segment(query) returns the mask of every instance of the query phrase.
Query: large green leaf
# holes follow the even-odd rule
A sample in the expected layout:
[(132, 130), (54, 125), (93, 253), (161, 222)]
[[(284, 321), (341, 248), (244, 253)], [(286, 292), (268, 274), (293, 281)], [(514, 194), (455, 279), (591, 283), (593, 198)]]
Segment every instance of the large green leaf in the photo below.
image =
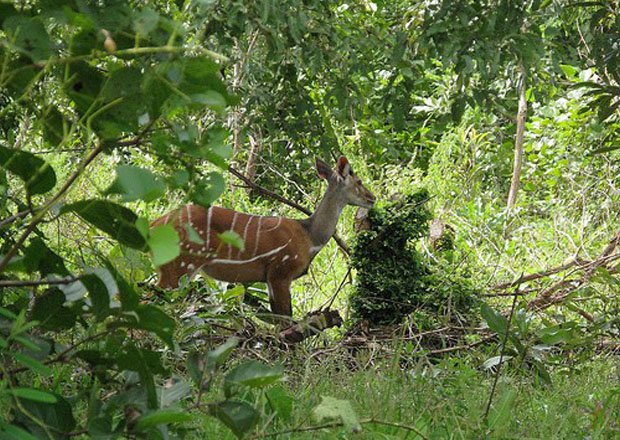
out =
[(206, 370), (210, 373), (215, 372), (216, 368), (222, 365), (229, 357), (233, 350), (237, 347), (239, 343), (239, 339), (235, 337), (231, 337), (224, 343), (212, 350), (208, 352), (206, 360)]
[(108, 259), (103, 259), (103, 262), (106, 268), (112, 276), (117, 286), (121, 304), (123, 310), (135, 310), (139, 304), (139, 295), (132, 285), (125, 279)]
[(499, 398), (497, 402), (494, 406), (488, 418), (489, 427), (493, 432), (493, 438), (502, 438), (506, 437), (507, 431), (513, 418), (512, 412), (517, 395), (516, 391), (513, 389), (507, 389)]
[(313, 411), (315, 417), (319, 420), (336, 418), (341, 420), (345, 427), (353, 432), (358, 432), (362, 429), (358, 418), (349, 401), (337, 399), (329, 396), (322, 396), (322, 401)]
[(158, 404), (157, 393), (154, 380), (154, 375), (164, 373), (165, 371), (161, 363), (161, 357), (160, 353), (137, 347), (131, 343), (124, 347), (123, 351), (119, 353), (116, 360), (117, 364), (120, 369), (134, 371), (138, 373), (143, 387), (146, 392), (148, 407), (152, 409), (158, 408)]
[[(21, 407), (17, 415), (17, 420), (32, 433), (38, 438), (49, 438), (48, 433), (52, 435), (54, 439), (67, 438), (66, 434), (72, 431), (76, 426), (76, 422), (72, 412), (72, 408), (68, 401), (58, 394), (52, 393), (48, 393), (55, 398), (55, 402), (44, 402), (20, 398)], [(34, 423), (32, 419), (33, 416), (41, 422), (47, 425), (47, 431), (42, 429), (39, 423)], [(27, 415), (21, 412), (22, 407), (29, 414)]]
[(158, 425), (166, 425), (176, 423), (182, 423), (194, 420), (195, 416), (183, 410), (177, 409), (159, 409), (145, 414), (139, 418), (135, 426), (135, 431), (143, 431)]
[(245, 402), (227, 400), (227, 401), (217, 403), (210, 408), (211, 414), (216, 417), (228, 427), (229, 427), (238, 438), (241, 438), (255, 426), (259, 418), (259, 413), (249, 404)]
[(148, 305), (139, 305), (129, 313), (123, 315), (124, 319), (110, 324), (115, 327), (123, 327), (140, 329), (153, 332), (163, 340), (167, 344), (171, 347), (174, 345), (173, 336), (176, 323), (172, 318), (156, 306)]
[(4, 21), (3, 26), (8, 35), (9, 40), (13, 42), (15, 49), (21, 53), (25, 54), (35, 62), (47, 60), (52, 55), (50, 38), (41, 19), (37, 17), (27, 17), (20, 15), (14, 15), (9, 17)]
[(76, 319), (76, 313), (74, 309), (63, 306), (66, 300), (65, 295), (59, 288), (50, 288), (41, 295), (36, 297), (32, 308), (31, 315), (32, 319), (39, 321), (40, 327), (46, 330), (51, 330), (56, 331), (69, 329), (74, 326)]
[(149, 170), (129, 165), (121, 165), (116, 168), (116, 178), (109, 188), (106, 190), (106, 194), (120, 194), (124, 201), (128, 201), (143, 200), (147, 202), (152, 201), (162, 196), (165, 192), (166, 187), (162, 180), (155, 176)]
[(101, 278), (94, 274), (88, 274), (80, 277), (81, 283), (85, 286), (88, 291), (91, 302), (91, 308), (97, 320), (100, 321), (109, 315), (110, 311), (110, 304), (111, 294), (116, 292), (109, 292), (107, 286)]
[(34, 237), (25, 248), (22, 256), (14, 259), (7, 267), (7, 271), (19, 271), (28, 273), (36, 271), (40, 272), (41, 276), (45, 276), (51, 274), (69, 276), (70, 274), (66, 268), (62, 258), (48, 248), (44, 241), (38, 237)]
[(84, 220), (101, 230), (107, 233), (122, 244), (134, 248), (142, 250), (145, 248), (146, 244), (145, 240), (135, 225), (137, 218), (136, 214), (127, 208), (109, 201), (108, 200), (82, 200), (65, 206), (61, 209), (61, 213), (74, 212)]
[(52, 370), (47, 366), (35, 359), (22, 353), (16, 352), (12, 353), (12, 357), (23, 365), (30, 369), (32, 371), (42, 376), (48, 377), (52, 374)]
[(264, 387), (273, 383), (279, 380), (283, 377), (283, 370), (282, 366), (271, 366), (255, 361), (249, 361), (239, 365), (229, 372), (225, 378), (224, 387), (226, 396), (231, 396), (239, 386), (246, 386), (254, 388)]
[(20, 150), (8, 148), (0, 146), (0, 166), (21, 178), (25, 183), (28, 194), (44, 194), (53, 188), (56, 184), (56, 176), (54, 170), (42, 159), (28, 152)]
[(505, 335), (508, 329), (508, 321), (504, 316), (497, 312), (493, 309), (486, 303), (481, 303), (481, 315), (485, 320), (491, 330), (492, 330), (500, 335)]
[(288, 421), (291, 419), (293, 407), (294, 399), (284, 387), (280, 385), (269, 388), (265, 393), (271, 409), (276, 413), (281, 420)]
[(180, 239), (178, 233), (171, 224), (156, 226), (150, 232), (147, 243), (152, 253), (153, 264), (157, 266), (163, 265), (173, 260), (179, 256), (181, 251), (180, 244)]
[(14, 396), (21, 399), (25, 399), (37, 402), (48, 403), (56, 403), (57, 399), (55, 395), (48, 392), (35, 389), (31, 388), (26, 388), (17, 387), (8, 389), (8, 392)]

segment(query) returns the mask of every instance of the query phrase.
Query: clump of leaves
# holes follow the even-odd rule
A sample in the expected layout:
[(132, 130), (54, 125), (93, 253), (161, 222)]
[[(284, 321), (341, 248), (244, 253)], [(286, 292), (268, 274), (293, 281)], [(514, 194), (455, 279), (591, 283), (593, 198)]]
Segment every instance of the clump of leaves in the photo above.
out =
[(425, 204), (429, 197), (426, 190), (420, 190), (372, 209), (368, 215), (369, 229), (361, 233), (353, 250), (351, 264), (357, 271), (357, 281), (351, 301), (353, 316), (358, 319), (363, 319), (374, 325), (382, 325), (400, 322), (406, 316), (411, 314), (420, 328), (434, 327), (439, 317), (466, 316), (475, 304), (476, 290), (467, 273), (454, 262), (432, 262), (416, 249), (416, 243), (422, 238), (427, 236), (431, 214)]

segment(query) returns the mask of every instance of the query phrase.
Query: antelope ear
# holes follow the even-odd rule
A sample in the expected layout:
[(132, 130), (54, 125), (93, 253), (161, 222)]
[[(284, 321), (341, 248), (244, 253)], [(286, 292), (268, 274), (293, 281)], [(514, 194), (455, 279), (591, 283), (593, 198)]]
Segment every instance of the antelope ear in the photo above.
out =
[(341, 177), (345, 177), (350, 174), (351, 170), (350, 164), (345, 156), (340, 156), (337, 162), (337, 167), (338, 173)]
[(333, 170), (331, 168), (327, 163), (322, 160), (318, 158), (316, 158), (316, 169), (317, 173), (320, 178), (328, 180), (332, 175), (333, 174)]

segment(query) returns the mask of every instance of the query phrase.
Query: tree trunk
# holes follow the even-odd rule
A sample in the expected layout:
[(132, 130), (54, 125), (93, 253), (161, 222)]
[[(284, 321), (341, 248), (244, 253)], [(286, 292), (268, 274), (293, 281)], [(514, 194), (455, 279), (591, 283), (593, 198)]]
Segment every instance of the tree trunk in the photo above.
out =
[[(255, 177), (256, 169), (256, 164), (261, 145), (262, 139), (257, 140), (253, 134), (249, 134), (248, 136), (250, 144), (250, 149), (245, 170), (245, 175), (248, 180), (253, 182)], [(248, 187), (247, 191), (251, 192), (253, 188)]]
[(515, 206), (518, 192), (520, 186), (520, 182), (522, 167), (523, 151), (526, 115), (527, 115), (526, 86), (526, 74), (523, 64), (519, 68), (520, 74), (518, 88), (519, 101), (518, 104), (518, 111), (516, 121), (517, 127), (515, 141), (513, 170), (510, 189), (508, 196), (507, 207), (510, 211)]

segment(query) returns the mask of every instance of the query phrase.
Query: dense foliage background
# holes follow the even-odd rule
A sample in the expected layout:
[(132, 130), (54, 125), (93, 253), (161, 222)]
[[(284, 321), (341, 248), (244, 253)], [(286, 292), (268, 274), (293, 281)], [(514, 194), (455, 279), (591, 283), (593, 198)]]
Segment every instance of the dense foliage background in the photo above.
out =
[[(620, 249), (620, 1), (553, 0), (444, 0), (328, 2), (320, 0), (74, 1), (0, 1), (0, 438), (265, 438), (347, 438), (352, 431), (364, 438), (514, 438), (614, 438), (620, 434)], [(182, 203), (219, 204), (241, 211), (303, 218), (298, 208), (311, 210), (323, 191), (313, 167), (315, 156), (330, 161), (345, 153), (356, 172), (380, 199), (376, 208), (353, 229), (355, 209), (345, 209), (337, 232), (351, 250), (349, 257), (333, 241), (316, 257), (308, 275), (294, 283), (293, 304), (295, 318), (331, 305), (341, 311), (345, 324), (291, 347), (282, 343), (275, 328), (261, 319), (266, 286), (229, 286), (207, 278), (184, 281), (179, 289), (163, 292), (153, 287), (155, 268), (179, 256), (179, 237), (170, 226), (149, 229), (149, 222)]]

